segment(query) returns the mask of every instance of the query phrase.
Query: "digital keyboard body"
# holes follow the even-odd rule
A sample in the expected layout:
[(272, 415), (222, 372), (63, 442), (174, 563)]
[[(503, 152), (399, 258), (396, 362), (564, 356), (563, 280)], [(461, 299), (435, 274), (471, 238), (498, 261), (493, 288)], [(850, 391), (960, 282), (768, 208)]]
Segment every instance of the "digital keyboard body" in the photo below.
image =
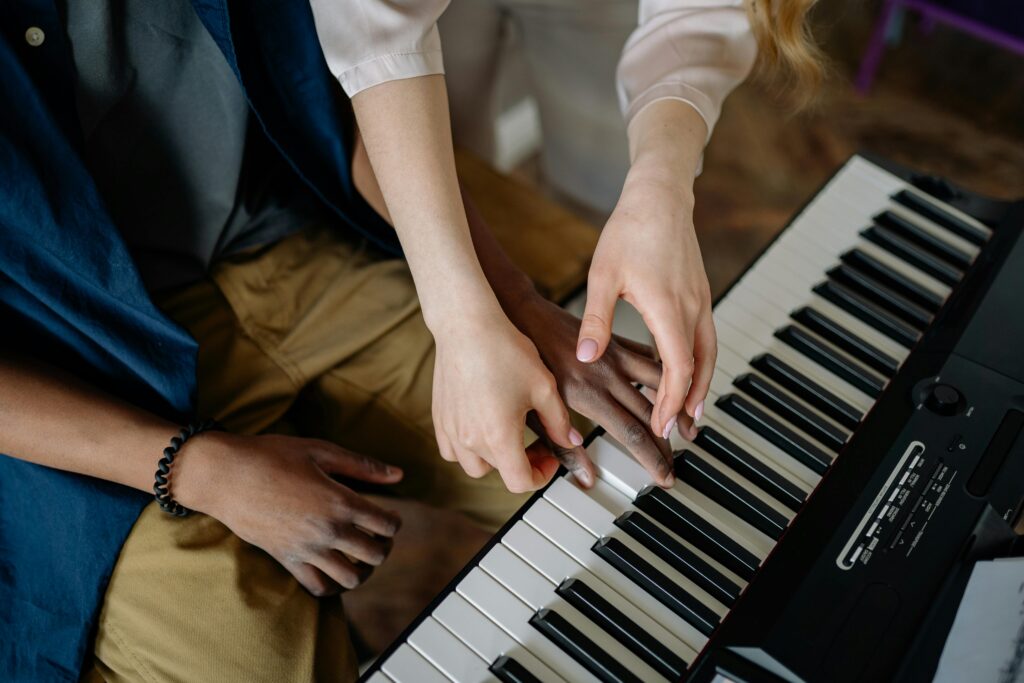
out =
[(988, 200), (854, 156), (715, 304), (720, 355), (700, 435), (692, 445), (673, 436), (678, 482), (671, 491), (652, 487), (646, 473), (598, 428), (586, 445), (599, 470), (599, 483), (585, 493), (564, 473), (531, 499), (364, 676), (373, 683), (417, 681), (930, 681), (973, 561), (1024, 552), (1012, 528), (1024, 502), (1024, 204)]

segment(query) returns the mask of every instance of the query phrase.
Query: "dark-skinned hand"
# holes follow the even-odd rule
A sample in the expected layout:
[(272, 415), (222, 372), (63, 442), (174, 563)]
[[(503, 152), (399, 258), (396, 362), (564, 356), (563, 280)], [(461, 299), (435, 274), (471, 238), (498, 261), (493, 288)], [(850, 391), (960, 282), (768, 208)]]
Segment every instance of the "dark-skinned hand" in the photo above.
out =
[[(636, 387), (638, 383), (657, 390), (663, 369), (649, 347), (616, 336), (612, 337), (604, 353), (595, 361), (586, 364), (577, 359), (576, 346), (581, 320), (535, 293), (523, 298), (510, 314), (513, 321), (533, 342), (545, 364), (555, 377), (561, 394), (569, 407), (601, 426), (616, 440), (624, 446), (651, 475), (653, 480), (666, 487), (674, 483), (671, 453), (668, 441), (655, 435), (651, 430), (652, 402)], [(595, 479), (594, 466), (582, 448), (566, 449), (549, 444), (558, 457), (584, 487), (589, 487)], [(540, 425), (532, 419), (529, 425), (542, 436)]]
[(398, 515), (379, 507), (334, 478), (339, 477), (379, 484), (394, 484), (403, 477), (400, 469), (321, 440), (278, 435), (248, 436), (211, 432), (189, 444), (190, 451), (175, 470), (174, 490), (200, 503), (195, 508), (216, 518), (230, 528), (237, 536), (269, 553), (314, 596), (328, 596), (358, 586), (387, 558), (400, 523)]

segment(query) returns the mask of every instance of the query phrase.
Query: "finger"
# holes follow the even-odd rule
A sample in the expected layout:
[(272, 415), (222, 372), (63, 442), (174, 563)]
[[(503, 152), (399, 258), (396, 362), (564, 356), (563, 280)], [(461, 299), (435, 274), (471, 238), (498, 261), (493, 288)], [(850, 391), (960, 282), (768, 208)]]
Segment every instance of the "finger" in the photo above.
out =
[(581, 323), (577, 346), (577, 359), (582, 362), (593, 362), (602, 356), (610, 340), (615, 305), (618, 298), (618, 291), (605, 278), (591, 277), (588, 282), (586, 306)]
[(288, 570), (309, 593), (318, 598), (326, 597), (338, 594), (340, 590), (339, 584), (328, 576), (318, 568), (306, 563), (296, 563), (298, 564), (285, 565)]
[(655, 433), (666, 439), (677, 421), (677, 416), (683, 409), (683, 405), (693, 372), (692, 342), (691, 335), (679, 314), (660, 311), (656, 311), (654, 315), (644, 314), (644, 318), (653, 333), (663, 364), (662, 374), (652, 416), (651, 426)]
[(686, 414), (692, 417), (694, 423), (699, 422), (712, 378), (717, 357), (717, 336), (711, 315), (706, 315), (699, 321), (695, 331), (694, 344), (694, 371), (689, 390), (684, 404)]
[(617, 359), (621, 369), (629, 379), (656, 390), (660, 385), (663, 368), (661, 364), (648, 357), (633, 352), (626, 349), (619, 349), (617, 353)]
[(350, 519), (352, 523), (373, 534), (389, 538), (394, 537), (401, 525), (401, 519), (397, 513), (385, 510), (364, 498), (353, 493), (345, 501), (337, 517)]
[(516, 435), (511, 430), (506, 433), (497, 435), (491, 449), (492, 457), (507, 489), (513, 493), (522, 493), (538, 489), (547, 483), (555, 472), (549, 468), (533, 465), (521, 445), (521, 435)]
[(546, 434), (556, 445), (569, 449), (582, 445), (583, 437), (572, 425), (568, 411), (559, 393), (554, 378), (549, 376), (547, 380), (543, 385), (536, 388), (533, 395), (533, 407), (540, 420)]
[(658, 360), (657, 353), (654, 347), (650, 345), (641, 343), (628, 338), (613, 334), (612, 338), (619, 346), (639, 356), (656, 361)]
[(391, 538), (374, 537), (347, 523), (338, 526), (334, 547), (349, 556), (370, 566), (379, 566), (387, 557), (391, 550), (393, 542)]
[(442, 458), (449, 462), (456, 462), (457, 460), (450, 441), (445, 433), (440, 430), (435, 430), (438, 447)]
[(327, 474), (347, 477), (367, 482), (384, 484), (397, 482), (401, 480), (403, 474), (401, 469), (366, 455), (355, 453), (330, 442), (315, 440), (314, 456), (318, 464)]
[(673, 464), (670, 447), (667, 440), (656, 437), (649, 427), (653, 404), (635, 388), (629, 387), (630, 391), (619, 391), (608, 396), (608, 405), (606, 412), (610, 414), (603, 423), (608, 432), (627, 449), (640, 464), (651, 474), (652, 478), (662, 486), (669, 487), (674, 484)]
[(458, 454), (458, 460), (465, 473), (472, 478), (477, 479), (482, 478), (492, 471), (493, 467), (482, 458), (471, 451), (467, 449), (461, 449)]
[(537, 470), (545, 483), (551, 479), (558, 471), (560, 464), (559, 460), (555, 456), (549, 446), (542, 439), (538, 438), (526, 448), (526, 454), (532, 469)]
[(533, 448), (535, 453), (540, 451), (539, 444), (544, 446), (549, 454), (569, 470), (584, 488), (590, 488), (596, 479), (596, 469), (583, 447), (577, 446), (569, 449), (560, 447), (553, 443), (547, 435), (542, 423), (536, 413), (532, 411), (527, 415), (527, 424), (538, 436), (539, 443), (535, 442), (526, 449), (529, 457)]
[(329, 550), (316, 559), (317, 568), (346, 590), (351, 590), (357, 587), (372, 575), (373, 567), (361, 563), (355, 562), (337, 550)]

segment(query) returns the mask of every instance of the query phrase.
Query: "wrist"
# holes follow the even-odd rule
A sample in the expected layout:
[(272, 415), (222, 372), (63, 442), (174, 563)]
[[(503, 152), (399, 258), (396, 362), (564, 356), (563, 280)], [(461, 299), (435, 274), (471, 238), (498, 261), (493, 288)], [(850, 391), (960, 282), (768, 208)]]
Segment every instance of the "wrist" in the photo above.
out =
[(692, 213), (695, 202), (692, 176), (672, 174), (665, 166), (653, 164), (649, 166), (631, 168), (625, 181), (620, 201), (626, 205), (635, 204), (642, 206), (667, 206), (674, 212), (683, 211)]
[(231, 467), (226, 461), (232, 452), (230, 447), (231, 439), (238, 438), (225, 432), (205, 431), (190, 438), (181, 448), (172, 468), (170, 479), (170, 489), (172, 497), (180, 504), (192, 510), (220, 518), (216, 509), (218, 499), (217, 474)]

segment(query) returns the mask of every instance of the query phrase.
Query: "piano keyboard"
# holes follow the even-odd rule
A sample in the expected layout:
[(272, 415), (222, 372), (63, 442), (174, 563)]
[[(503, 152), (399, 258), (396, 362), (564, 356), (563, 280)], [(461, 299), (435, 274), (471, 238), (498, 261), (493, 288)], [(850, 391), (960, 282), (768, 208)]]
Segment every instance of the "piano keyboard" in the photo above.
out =
[[(627, 682), (681, 680), (802, 506), (988, 240), (991, 231), (973, 218), (936, 200), (870, 162), (854, 156), (714, 306), (719, 340), (718, 363), (698, 437), (690, 444), (673, 434), (678, 482), (669, 490), (654, 486), (645, 470), (606, 434), (592, 438), (587, 449), (600, 474), (595, 487), (585, 492), (565, 473), (534, 497), (434, 605), (366, 674), (370, 683), (582, 681)], [(618, 314), (616, 332), (648, 343), (647, 331)]]

